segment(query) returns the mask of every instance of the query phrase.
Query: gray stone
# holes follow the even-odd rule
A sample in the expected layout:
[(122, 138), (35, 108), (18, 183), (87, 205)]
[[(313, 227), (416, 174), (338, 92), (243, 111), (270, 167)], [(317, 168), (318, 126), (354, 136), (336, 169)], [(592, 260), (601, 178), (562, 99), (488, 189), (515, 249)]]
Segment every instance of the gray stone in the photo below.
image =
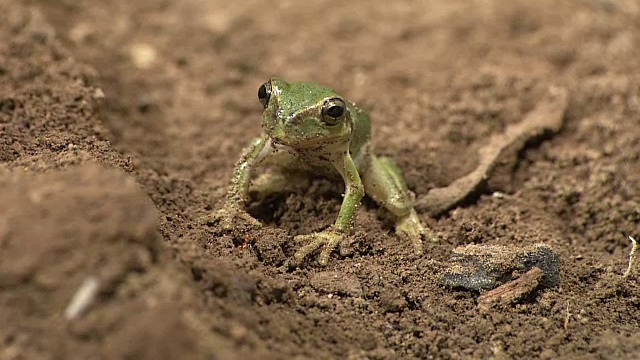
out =
[(559, 269), (560, 263), (558, 254), (550, 247), (544, 244), (536, 244), (525, 247), (513, 247), (490, 245), (480, 245), (472, 244), (454, 249), (449, 265), (443, 271), (441, 275), (441, 281), (444, 285), (455, 288), (462, 288), (473, 290), (491, 289), (508, 282), (535, 267), (540, 268), (544, 274), (540, 282), (540, 287), (551, 287), (556, 285), (560, 279)]

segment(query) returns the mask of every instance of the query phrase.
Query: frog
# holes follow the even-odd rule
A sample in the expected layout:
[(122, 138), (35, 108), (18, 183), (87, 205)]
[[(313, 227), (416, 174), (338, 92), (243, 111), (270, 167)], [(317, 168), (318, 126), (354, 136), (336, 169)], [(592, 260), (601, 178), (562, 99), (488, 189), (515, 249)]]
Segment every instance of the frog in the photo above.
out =
[[(258, 99), (263, 108), (262, 121), (262, 134), (245, 147), (235, 169), (223, 206), (206, 217), (208, 222), (218, 222), (224, 229), (231, 230), (238, 220), (259, 227), (263, 225), (246, 211), (246, 203), (250, 189), (259, 193), (278, 193), (302, 186), (315, 177), (342, 179), (345, 189), (341, 205), (335, 222), (326, 229), (313, 233), (294, 236), (294, 241), (303, 245), (293, 255), (296, 263), (300, 264), (313, 253), (320, 250), (317, 260), (320, 265), (326, 266), (336, 247), (348, 236), (352, 234), (357, 211), (365, 195), (387, 210), (393, 219), (395, 232), (410, 243), (416, 256), (423, 255), (423, 239), (437, 240), (432, 232), (419, 218), (413, 205), (414, 195), (409, 189), (400, 169), (393, 158), (375, 155), (372, 145), (372, 128), (369, 114), (331, 88), (312, 82), (289, 82), (273, 76), (257, 89)], [(253, 180), (255, 168), (263, 162), (270, 164), (269, 170)]]

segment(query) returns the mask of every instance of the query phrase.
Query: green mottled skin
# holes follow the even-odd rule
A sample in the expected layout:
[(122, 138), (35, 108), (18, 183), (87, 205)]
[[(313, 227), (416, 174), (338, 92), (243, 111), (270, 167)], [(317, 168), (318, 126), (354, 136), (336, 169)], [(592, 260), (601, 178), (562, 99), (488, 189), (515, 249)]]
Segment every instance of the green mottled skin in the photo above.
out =
[[(412, 197), (397, 166), (390, 158), (377, 158), (370, 149), (371, 127), (369, 117), (366, 113), (347, 101), (332, 89), (312, 83), (290, 83), (274, 78), (270, 81), (271, 93), (262, 117), (263, 135), (252, 142), (245, 150), (236, 167), (225, 206), (210, 215), (208, 219), (223, 222), (223, 227), (232, 228), (234, 221), (243, 220), (258, 226), (259, 222), (244, 211), (244, 203), (248, 193), (252, 172), (256, 165), (267, 159), (280, 170), (268, 173), (256, 180), (259, 184), (253, 184), (263, 192), (275, 192), (295, 188), (306, 181), (299, 174), (325, 175), (340, 174), (345, 184), (344, 199), (336, 221), (328, 230), (312, 234), (296, 236), (295, 240), (304, 244), (294, 256), (299, 263), (313, 251), (323, 247), (319, 257), (319, 264), (327, 265), (331, 253), (340, 242), (352, 229), (357, 209), (365, 193), (390, 211), (396, 218), (396, 232), (410, 240), (417, 254), (422, 254), (422, 238), (427, 231), (417, 216), (413, 206)], [(341, 99), (346, 105), (346, 113), (337, 124), (329, 124), (323, 120), (323, 105), (331, 99)]]

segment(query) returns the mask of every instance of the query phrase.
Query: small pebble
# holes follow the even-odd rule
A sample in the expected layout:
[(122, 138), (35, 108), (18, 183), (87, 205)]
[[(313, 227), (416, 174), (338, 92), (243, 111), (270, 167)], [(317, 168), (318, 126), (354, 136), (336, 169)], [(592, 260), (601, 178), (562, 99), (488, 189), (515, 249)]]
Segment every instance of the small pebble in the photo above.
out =
[(130, 52), (130, 56), (132, 61), (137, 68), (142, 69), (147, 69), (151, 67), (155, 62), (157, 57), (157, 53), (156, 49), (152, 46), (148, 44), (136, 44), (131, 47)]

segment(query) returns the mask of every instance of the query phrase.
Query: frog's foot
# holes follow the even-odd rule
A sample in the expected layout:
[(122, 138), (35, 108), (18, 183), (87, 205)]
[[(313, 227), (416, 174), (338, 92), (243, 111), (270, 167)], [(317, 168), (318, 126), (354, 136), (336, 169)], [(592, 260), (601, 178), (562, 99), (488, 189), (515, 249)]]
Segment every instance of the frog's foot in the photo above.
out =
[(432, 231), (424, 226), (413, 209), (412, 209), (410, 213), (398, 220), (395, 227), (397, 234), (410, 240), (414, 248), (415, 254), (419, 256), (423, 254), (423, 246), (422, 241), (423, 237), (431, 241), (437, 241), (437, 238)]
[(323, 266), (327, 265), (331, 254), (339, 243), (343, 240), (344, 234), (335, 230), (326, 230), (324, 231), (307, 235), (298, 235), (293, 239), (297, 242), (303, 242), (307, 243), (294, 254), (294, 257), (298, 264), (302, 263), (307, 256), (321, 247), (323, 248), (318, 258), (318, 263)]
[(229, 231), (233, 230), (235, 225), (242, 223), (258, 229), (263, 226), (258, 220), (254, 218), (244, 210), (235, 206), (226, 206), (200, 218), (199, 223), (206, 225), (219, 225), (224, 231)]

